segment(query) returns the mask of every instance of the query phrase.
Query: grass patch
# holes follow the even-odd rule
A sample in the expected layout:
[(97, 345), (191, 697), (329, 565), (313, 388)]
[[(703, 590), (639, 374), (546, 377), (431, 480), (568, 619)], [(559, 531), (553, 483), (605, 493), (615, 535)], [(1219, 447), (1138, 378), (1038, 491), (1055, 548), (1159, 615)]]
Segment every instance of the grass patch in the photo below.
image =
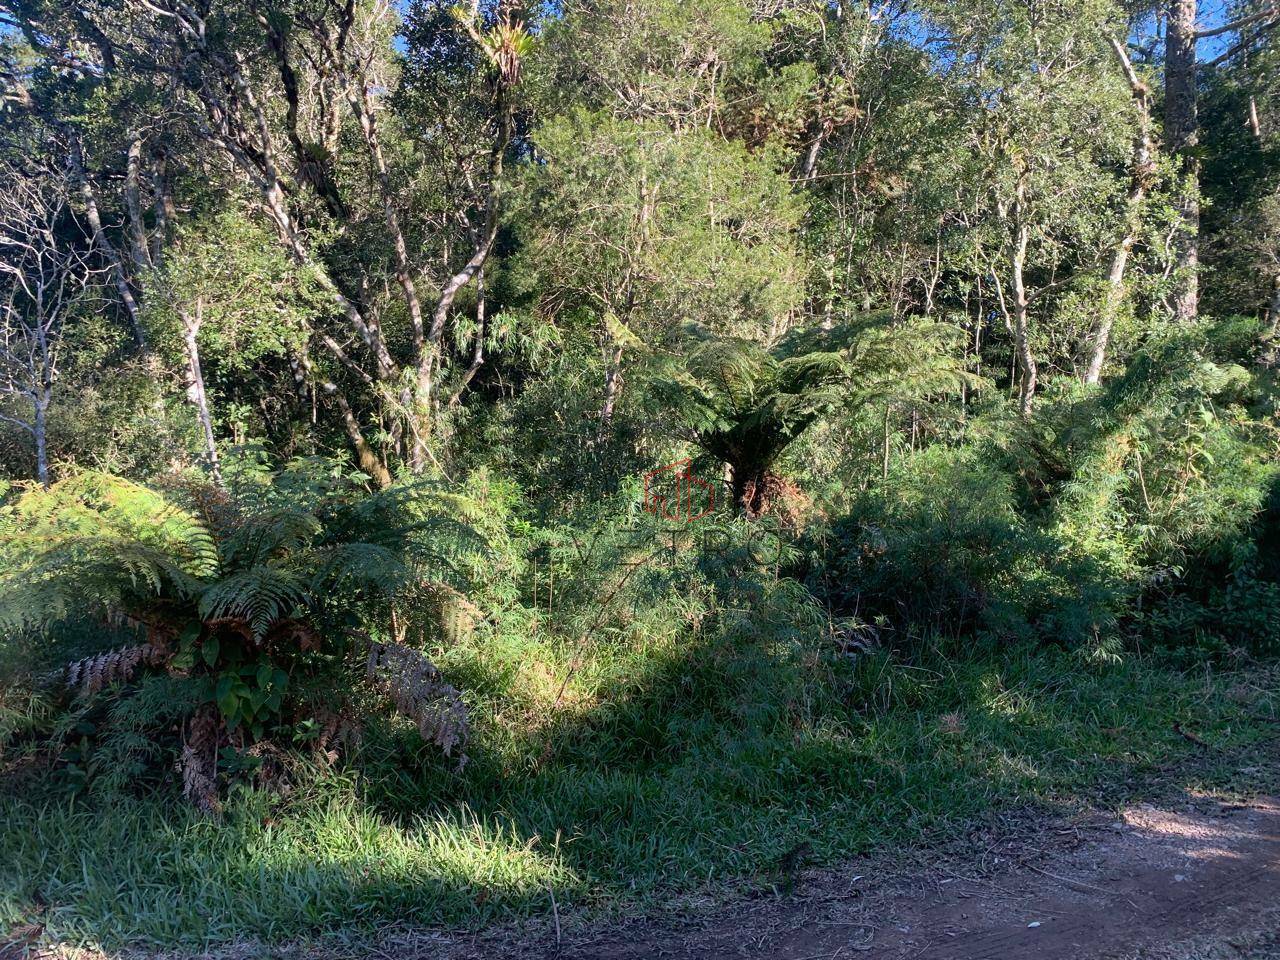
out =
[[(818, 862), (943, 835), (993, 808), (1031, 802), (1051, 804), (1085, 796), (1114, 802), (1153, 792), (1156, 781), (1178, 787), (1231, 786), (1275, 733), (1274, 674), (1259, 665), (1222, 672), (1150, 657), (1092, 668), (1070, 654), (1049, 650), (953, 659), (937, 653), (911, 666), (876, 657), (851, 666), (799, 645), (723, 641), (682, 651), (675, 643), (616, 648), (587, 659), (558, 710), (551, 710), (557, 686), (544, 679), (569, 652), (555, 649), (506, 663), (491, 650), (458, 648), (450, 665), (478, 690), (479, 748), (461, 776), (423, 754), (419, 764), (391, 730), (372, 737), (360, 767), (316, 781), (286, 799), (246, 793), (235, 796), (222, 823), (205, 822), (164, 796), (116, 802), (9, 795), (0, 798), (0, 924), (40, 922), (51, 939), (110, 948), (124, 944), (195, 945), (251, 937), (269, 942), (333, 931), (358, 933), (386, 920), (463, 925), (550, 908), (549, 889), (561, 904), (607, 909), (648, 904), (721, 881), (769, 886), (785, 852), (806, 841)], [(1175, 721), (1213, 746), (1207, 751), (1174, 731)]]

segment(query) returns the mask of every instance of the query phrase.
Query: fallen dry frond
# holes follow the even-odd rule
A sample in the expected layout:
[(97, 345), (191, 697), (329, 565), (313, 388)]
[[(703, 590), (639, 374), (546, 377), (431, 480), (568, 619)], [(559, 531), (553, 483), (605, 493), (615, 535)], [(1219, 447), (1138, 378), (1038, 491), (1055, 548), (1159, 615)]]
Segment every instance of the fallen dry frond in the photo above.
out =
[(398, 643), (374, 643), (370, 650), (367, 673), (369, 681), (389, 694), (398, 712), (415, 721), (422, 739), (436, 744), (446, 756), (458, 756), (460, 766), (466, 762), (465, 752), (461, 752), (470, 736), (470, 728), (467, 709), (458, 690), (443, 680), (436, 666), (421, 653)]
[(164, 650), (151, 642), (138, 645), (114, 649), (72, 662), (66, 668), (66, 686), (77, 691), (82, 696), (88, 696), (115, 682), (125, 682), (131, 680), (141, 665), (157, 665), (164, 656)]

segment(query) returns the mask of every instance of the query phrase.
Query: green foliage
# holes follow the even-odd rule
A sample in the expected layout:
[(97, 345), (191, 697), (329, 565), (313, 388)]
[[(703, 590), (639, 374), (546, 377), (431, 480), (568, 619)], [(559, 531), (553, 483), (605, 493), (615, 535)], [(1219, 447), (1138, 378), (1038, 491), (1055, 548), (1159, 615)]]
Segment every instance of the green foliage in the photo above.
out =
[[(662, 405), (662, 413), (687, 426), (690, 440), (712, 456), (730, 466), (735, 505), (759, 513), (766, 472), (793, 441), (818, 418), (842, 408), (860, 406), (886, 396), (921, 396), (969, 386), (976, 381), (955, 358), (953, 331), (941, 325), (921, 322), (894, 324), (882, 315), (834, 327), (795, 328), (770, 348), (746, 339), (717, 337), (695, 326), (652, 373), (651, 392)], [(750, 503), (746, 502), (748, 482), (756, 486)]]
[[(1243, 750), (1274, 711), (1269, 693), (1245, 705), (1202, 668), (1245, 663), (1269, 684), (1280, 631), (1278, 52), (1259, 43), (1198, 68), (1201, 133), (1194, 157), (1169, 153), (1156, 89), (1169, 75), (1139, 9), (1116, 1), (940, 0), (872, 7), (818, 0), (566, 0), (554, 4), (314, 3), (73, 5), (0, 0), (0, 169), (59, 212), (42, 228), (4, 234), (63, 256), (79, 294), (49, 332), (0, 349), (0, 776), (32, 799), (0, 798), (0, 924), (47, 904), (39, 923), (77, 941), (270, 939), (415, 912), (460, 920), (534, 908), (549, 889), (564, 902), (696, 888), (713, 872), (768, 883), (766, 865), (803, 839), (829, 857), (947, 829), (991, 803), (1040, 799), (1153, 770), (1185, 744), (1169, 725), (1189, 720)], [(686, 461), (728, 508), (675, 526), (645, 509), (645, 473)], [(1181, 209), (1201, 187), (1202, 320), (1174, 322), (1177, 248), (1192, 238)], [(8, 257), (5, 327), (28, 329), (41, 304)], [(173, 810), (175, 767), (185, 796), (222, 826)], [(1100, 379), (1085, 373), (1106, 332)], [(43, 448), (51, 484), (31, 483)]]
[[(153, 800), (128, 804), (52, 803), (30, 797), (0, 797), (0, 923), (13, 924), (39, 917), (54, 939), (112, 949), (142, 941), (203, 948), (253, 937), (269, 944), (324, 935), (370, 936), (408, 914), (467, 925), (548, 912), (550, 886), (563, 919), (574, 909), (660, 908), (670, 897), (732, 887), (770, 892), (778, 859), (803, 840), (820, 863), (949, 838), (993, 809), (1096, 801), (1114, 806), (1150, 797), (1161, 780), (1171, 791), (1267, 788), (1267, 752), (1276, 705), (1272, 673), (1181, 670), (1154, 658), (1094, 670), (1053, 651), (957, 656), (945, 649), (910, 664), (881, 654), (853, 663), (780, 653), (741, 636), (682, 650), (611, 641), (613, 669), (593, 673), (597, 697), (572, 700), (573, 717), (543, 738), (529, 738), (528, 674), (508, 665), (483, 701), (506, 704), (508, 711), (485, 709), (484, 748), (461, 777), (444, 778), (433, 765), (389, 764), (361, 780), (351, 774), (305, 779), (291, 797), (240, 791), (216, 825)], [(490, 676), (505, 650), (495, 641), (458, 654)], [(545, 664), (552, 651), (528, 634), (504, 658)], [(1208, 754), (1176, 734), (1175, 721), (1215, 744)], [(208, 892), (198, 905), (188, 894), (194, 886)]]
[(534, 142), (541, 162), (526, 172), (516, 216), (529, 227), (523, 230), (524, 252), (542, 297), (589, 309), (610, 338), (631, 349), (639, 341), (660, 341), (682, 322), (697, 320), (726, 332), (747, 332), (791, 309), (798, 296), (802, 267), (796, 262), (793, 239), (801, 211), (771, 155), (751, 153), (710, 133), (676, 133), (660, 123), (621, 119), (579, 108), (546, 121), (536, 132)]
[[(68, 681), (87, 696), (115, 682), (129, 683), (143, 667), (161, 667), (172, 677), (189, 678), (186, 717), (200, 702), (214, 705), (229, 736), (244, 727), (252, 741), (280, 735), (306, 706), (293, 686), (324, 675), (337, 685), (325, 709), (340, 714), (353, 682), (343, 669), (360, 670), (358, 637), (364, 630), (385, 634), (392, 629), (395, 605), (412, 605), (431, 583), (448, 583), (483, 553), (483, 542), (465, 521), (469, 500), (425, 483), (406, 483), (371, 495), (347, 472), (323, 462), (303, 462), (276, 472), (234, 471), (228, 490), (178, 479), (162, 490), (98, 473), (76, 473), (49, 487), (24, 489), (5, 509), (3, 521), (4, 580), (0, 582), (0, 621), (13, 636), (46, 631), (67, 619), (97, 615), (124, 621), (145, 632), (146, 645), (126, 651), (97, 654), (74, 663)], [(117, 742), (135, 743), (142, 734), (132, 718), (121, 727), (112, 718), (148, 716), (159, 725), (171, 712), (142, 710), (105, 718)]]
[(306, 321), (323, 307), (324, 291), (315, 278), (295, 268), (263, 225), (248, 219), (235, 210), (223, 210), (196, 228), (185, 229), (173, 239), (171, 256), (150, 279), (152, 290), (148, 322), (154, 338), (173, 354), (170, 361), (182, 367), (187, 362), (182, 355), (182, 315), (198, 324), (198, 336), (204, 362), (224, 366), (228, 377), (246, 375), (265, 358), (282, 356), (306, 343)]
[(815, 531), (813, 576), (836, 609), (897, 632), (896, 642), (912, 644), (929, 635), (961, 636), (975, 630), (1001, 640), (1036, 639), (1089, 647), (1093, 638), (1120, 628), (1156, 643), (1272, 647), (1276, 635), (1275, 570), (1260, 562), (1274, 522), (1277, 441), (1275, 431), (1251, 417), (1250, 410), (1270, 402), (1270, 381), (1231, 361), (1256, 343), (1256, 326), (1223, 323), (1153, 340), (1101, 394), (1065, 395), (1032, 430), (992, 410), (970, 424), (967, 437), (955, 446), (936, 444), (904, 456), (887, 479), (852, 497), (829, 531)]

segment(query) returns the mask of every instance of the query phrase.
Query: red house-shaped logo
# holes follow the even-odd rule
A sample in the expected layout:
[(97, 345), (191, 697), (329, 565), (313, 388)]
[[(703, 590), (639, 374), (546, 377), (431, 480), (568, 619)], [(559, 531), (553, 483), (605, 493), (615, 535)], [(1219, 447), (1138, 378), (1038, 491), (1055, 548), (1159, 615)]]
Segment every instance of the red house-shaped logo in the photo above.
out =
[(690, 522), (711, 513), (715, 504), (715, 491), (712, 484), (695, 476), (692, 472), (690, 459), (686, 458), (644, 473), (644, 498), (643, 509), (664, 519)]

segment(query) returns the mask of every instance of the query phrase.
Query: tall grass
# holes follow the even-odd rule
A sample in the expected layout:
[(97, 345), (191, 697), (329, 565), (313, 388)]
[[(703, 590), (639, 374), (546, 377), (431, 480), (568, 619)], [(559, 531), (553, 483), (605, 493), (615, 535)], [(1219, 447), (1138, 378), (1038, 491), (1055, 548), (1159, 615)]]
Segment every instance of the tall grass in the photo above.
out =
[[(204, 944), (248, 937), (271, 941), (335, 931), (357, 932), (386, 921), (465, 924), (569, 904), (606, 909), (654, 901), (723, 881), (765, 888), (780, 880), (774, 866), (802, 841), (819, 861), (947, 835), (994, 805), (1071, 803), (1082, 794), (1119, 802), (1158, 776), (1179, 787), (1229, 784), (1259, 765), (1248, 758), (1267, 749), (1276, 705), (1270, 674), (1182, 672), (1153, 658), (1089, 669), (1069, 654), (1045, 650), (956, 660), (939, 651), (907, 666), (881, 654), (854, 665), (818, 659), (816, 650), (746, 642), (739, 635), (699, 649), (626, 647), (580, 671), (567, 719), (530, 722), (556, 693), (534, 655), (492, 683), (476, 713), (484, 718), (471, 765), (458, 777), (439, 762), (406, 760), (397, 729), (372, 732), (364, 768), (313, 780), (287, 798), (239, 792), (220, 823), (200, 818), (158, 796), (126, 803), (8, 796), (0, 801), (0, 924), (38, 919), (52, 938), (111, 947), (126, 943)], [(455, 668), (491, 669), (482, 647), (455, 650)], [(1175, 721), (1214, 745), (1208, 754), (1173, 730)], [(807, 668), (786, 681), (788, 657)]]

